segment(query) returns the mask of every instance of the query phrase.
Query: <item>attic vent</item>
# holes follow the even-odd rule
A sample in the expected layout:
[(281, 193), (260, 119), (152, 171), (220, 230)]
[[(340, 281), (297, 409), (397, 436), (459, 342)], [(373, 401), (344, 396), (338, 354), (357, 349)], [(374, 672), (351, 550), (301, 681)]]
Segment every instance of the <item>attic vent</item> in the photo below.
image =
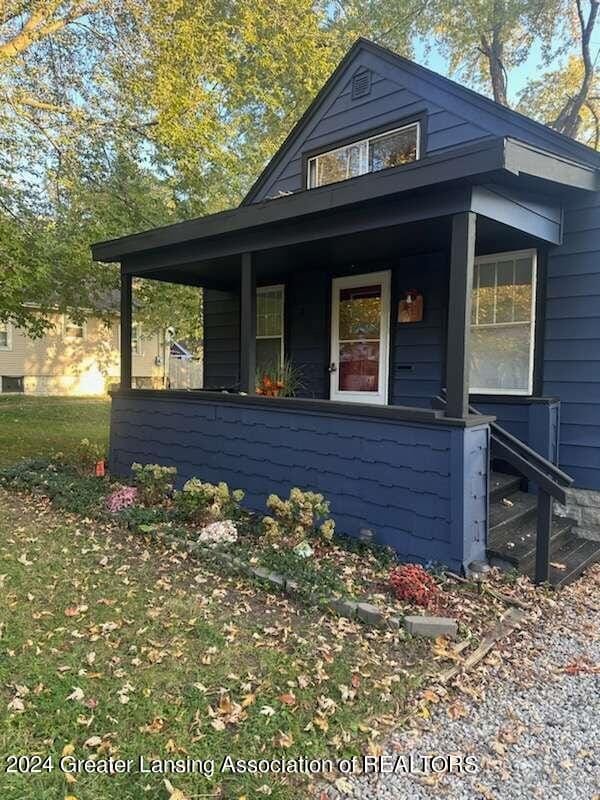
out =
[(355, 74), (352, 80), (352, 89), (351, 96), (353, 100), (369, 94), (371, 89), (371, 73), (368, 69)]

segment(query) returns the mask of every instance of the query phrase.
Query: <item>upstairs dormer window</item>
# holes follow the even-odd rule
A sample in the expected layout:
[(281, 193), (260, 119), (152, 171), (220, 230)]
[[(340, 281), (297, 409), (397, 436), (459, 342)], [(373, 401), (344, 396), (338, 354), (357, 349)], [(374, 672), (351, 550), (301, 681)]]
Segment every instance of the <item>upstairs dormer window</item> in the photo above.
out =
[(308, 188), (315, 188), (365, 174), (403, 165), (418, 160), (420, 153), (420, 125), (418, 121), (410, 124), (336, 148), (310, 158), (308, 162)]

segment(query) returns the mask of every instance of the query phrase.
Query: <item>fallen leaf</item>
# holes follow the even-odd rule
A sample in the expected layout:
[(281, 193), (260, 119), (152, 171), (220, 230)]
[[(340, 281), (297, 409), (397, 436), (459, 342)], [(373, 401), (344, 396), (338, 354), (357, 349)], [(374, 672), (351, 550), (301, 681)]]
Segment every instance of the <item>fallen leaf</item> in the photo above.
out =
[(77, 702), (81, 702), (84, 698), (84, 694), (83, 690), (79, 687), (72, 687), (73, 691), (69, 696), (68, 694), (67, 700), (72, 700)]
[(90, 748), (94, 748), (99, 747), (102, 743), (102, 738), (98, 736), (93, 736), (84, 741), (84, 746)]
[(283, 694), (278, 697), (278, 700), (284, 704), (290, 706), (296, 705), (296, 697), (291, 693), (286, 693), (288, 694)]
[(288, 748), (292, 746), (294, 742), (293, 736), (289, 733), (285, 733), (280, 730), (279, 732), (279, 736), (275, 738), (274, 743), (277, 746), (285, 748)]
[(165, 787), (169, 793), (169, 800), (188, 800), (187, 796), (180, 790), (175, 788), (168, 779), (164, 779), (164, 783)]

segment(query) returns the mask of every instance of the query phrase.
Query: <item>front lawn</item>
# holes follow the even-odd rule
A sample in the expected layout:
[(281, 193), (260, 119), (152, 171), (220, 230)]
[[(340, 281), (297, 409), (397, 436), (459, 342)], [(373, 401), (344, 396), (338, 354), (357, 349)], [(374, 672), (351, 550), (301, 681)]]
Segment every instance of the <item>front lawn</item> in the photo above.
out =
[[(164, 776), (133, 773), (124, 776), (80, 775), (70, 785), (55, 764), (63, 751), (79, 758), (94, 756), (137, 757), (213, 759), (218, 763), (224, 758), (333, 757), (376, 750), (386, 727), (403, 721), (408, 691), (419, 684), (424, 669), (430, 667), (429, 645), (391, 631), (365, 629), (360, 623), (325, 615), (264, 591), (247, 580), (215, 573), (207, 566), (115, 526), (53, 510), (47, 499), (12, 495), (0, 490), (1, 590), (0, 724), (1, 754), (54, 756), (54, 771), (35, 775), (2, 775), (2, 800), (53, 800), (71, 796), (81, 800), (132, 800), (169, 798)], [(208, 780), (198, 775), (166, 775), (172, 786), (188, 796), (297, 798), (305, 795), (301, 779), (228, 774)]]
[(49, 456), (55, 451), (72, 452), (82, 439), (86, 438), (106, 447), (108, 439), (110, 400), (101, 398), (51, 397), (37, 397), (18, 395), (0, 395), (0, 466), (10, 464), (23, 457)]

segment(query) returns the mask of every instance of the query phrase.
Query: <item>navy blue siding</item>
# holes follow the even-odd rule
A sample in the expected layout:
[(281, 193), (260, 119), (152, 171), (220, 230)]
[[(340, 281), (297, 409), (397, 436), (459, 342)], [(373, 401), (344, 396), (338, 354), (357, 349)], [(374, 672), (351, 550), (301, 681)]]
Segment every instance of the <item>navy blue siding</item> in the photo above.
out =
[(532, 403), (525, 398), (520, 403), (516, 398), (509, 401), (495, 400), (488, 402), (475, 401), (474, 405), (478, 411), (486, 415), (495, 416), (498, 424), (551, 462), (557, 464), (559, 460), (559, 446), (561, 426), (561, 406), (559, 401), (538, 402)]
[[(410, 258), (400, 259), (392, 274), (391, 330), (392, 334), (391, 382), (390, 403), (397, 405), (431, 407), (431, 399), (440, 393), (444, 380), (443, 374), (448, 288), (448, 260), (443, 252)], [(403, 292), (410, 289), (422, 291), (424, 298), (424, 320), (418, 323), (402, 324), (397, 323), (398, 302)]]
[(194, 476), (213, 482), (223, 480), (246, 491), (248, 507), (264, 512), (266, 497), (273, 492), (286, 495), (293, 486), (321, 492), (330, 500), (332, 513), (341, 532), (356, 536), (364, 526), (374, 530), (378, 542), (394, 547), (405, 559), (443, 562), (457, 569), (484, 551), (486, 526), (487, 426), (467, 429), (313, 412), (247, 405), (210, 398), (183, 400), (113, 396), (112, 405), (110, 463), (113, 474), (128, 475), (132, 462), (169, 464), (178, 467), (180, 482)]
[(239, 383), (239, 362), (240, 318), (239, 297), (232, 293), (206, 289), (204, 293), (203, 309), (204, 323), (204, 354), (203, 358), (204, 378), (204, 388), (236, 387)]
[[(392, 127), (403, 120), (422, 114), (426, 120), (422, 154), (432, 154), (492, 136), (510, 136), (564, 155), (575, 155), (572, 143), (516, 115), (511, 115), (471, 94), (465, 94), (462, 89), (408, 62), (396, 59), (390, 54), (379, 54), (367, 49), (361, 49), (357, 53), (312, 111), (310, 116), (274, 160), (268, 174), (252, 198), (255, 203), (282, 193), (301, 191), (305, 184), (303, 154), (328, 149), (340, 141), (352, 138), (359, 138), (374, 129)], [(372, 77), (371, 93), (353, 101), (351, 94), (352, 76), (361, 69), (370, 69)]]
[(573, 476), (578, 487), (600, 490), (600, 195), (594, 195), (566, 207), (563, 244), (550, 252), (548, 263), (543, 393), (561, 398), (561, 429), (560, 466)]
[(327, 369), (329, 362), (330, 316), (329, 308), (330, 302), (331, 280), (330, 274), (324, 270), (294, 273), (286, 284), (286, 316), (287, 320), (285, 345), (286, 355), (302, 373), (302, 387), (297, 393), (299, 397), (320, 398), (329, 398), (329, 375)]

